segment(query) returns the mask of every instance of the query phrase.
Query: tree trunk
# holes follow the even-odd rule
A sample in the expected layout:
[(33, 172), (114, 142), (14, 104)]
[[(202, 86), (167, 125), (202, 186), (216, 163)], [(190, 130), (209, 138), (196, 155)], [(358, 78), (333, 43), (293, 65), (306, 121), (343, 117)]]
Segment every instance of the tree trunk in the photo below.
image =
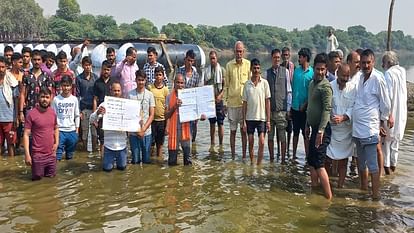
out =
[(389, 12), (388, 25), (387, 42), (387, 51), (390, 51), (391, 49), (391, 39), (392, 25), (392, 21), (393, 11), (395, 0), (391, 0), (391, 2)]

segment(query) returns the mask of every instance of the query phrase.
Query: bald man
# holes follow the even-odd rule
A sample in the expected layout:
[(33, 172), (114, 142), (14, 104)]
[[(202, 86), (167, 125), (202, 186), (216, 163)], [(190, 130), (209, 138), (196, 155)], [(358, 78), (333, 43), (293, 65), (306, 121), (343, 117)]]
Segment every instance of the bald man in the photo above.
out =
[(340, 64), (337, 73), (337, 79), (331, 82), (333, 93), (331, 116), (330, 122), (332, 130), (331, 141), (327, 150), (327, 155), (332, 161), (332, 167), (326, 167), (326, 170), (331, 170), (333, 174), (339, 173), (338, 188), (342, 188), (345, 180), (348, 158), (353, 155), (352, 128), (351, 118), (356, 94), (356, 89), (354, 83), (348, 82), (350, 78), (350, 67), (346, 64)]

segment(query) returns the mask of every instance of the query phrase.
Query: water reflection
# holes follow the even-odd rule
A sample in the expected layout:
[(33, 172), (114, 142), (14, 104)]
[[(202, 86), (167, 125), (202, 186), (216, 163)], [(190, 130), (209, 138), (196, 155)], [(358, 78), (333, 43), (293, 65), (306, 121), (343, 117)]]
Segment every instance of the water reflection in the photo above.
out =
[[(276, 163), (270, 165), (267, 152), (263, 166), (251, 166), (249, 162), (243, 164), (239, 155), (234, 162), (230, 155), (228, 140), (225, 139), (224, 152), (220, 154), (217, 146), (214, 152), (209, 152), (208, 122), (200, 123), (196, 158), (192, 167), (168, 167), (163, 159), (155, 160), (153, 165), (130, 165), (125, 172), (115, 171), (107, 173), (101, 171), (101, 159), (95, 155), (77, 154), (75, 160), (59, 162), (58, 167), (58, 176), (53, 179), (44, 179), (39, 182), (30, 182), (30, 170), (25, 167), (21, 157), (1, 159), (0, 164), (0, 232), (254, 232), (409, 232), (414, 230), (414, 184), (413, 180), (414, 172), (412, 168), (414, 149), (412, 145), (414, 132), (410, 129), (401, 146), (400, 164), (396, 174), (383, 180), (382, 190), (383, 198), (380, 202), (372, 202), (367, 193), (358, 190), (358, 180), (347, 178), (346, 188), (342, 190), (334, 189), (334, 200), (329, 202), (320, 194), (321, 190), (312, 190), (309, 185), (308, 171), (305, 164), (303, 151), (299, 156), (298, 162), (282, 166)], [(414, 128), (412, 119), (409, 123), (409, 129)]]

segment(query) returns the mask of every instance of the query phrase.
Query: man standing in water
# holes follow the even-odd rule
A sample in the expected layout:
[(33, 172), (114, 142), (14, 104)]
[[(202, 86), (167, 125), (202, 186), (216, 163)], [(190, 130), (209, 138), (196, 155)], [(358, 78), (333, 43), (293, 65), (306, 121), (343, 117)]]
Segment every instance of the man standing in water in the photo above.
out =
[(243, 102), (243, 116), (244, 122), (243, 127), (243, 131), (247, 131), (249, 143), (249, 153), (251, 164), (254, 164), (254, 154), (253, 150), (254, 144), (254, 133), (257, 128), (259, 143), (257, 165), (260, 165), (263, 158), (264, 142), (265, 133), (270, 129), (270, 101), (271, 95), (269, 85), (266, 79), (261, 78), (260, 61), (257, 59), (251, 59), (251, 70), (252, 74), (251, 79), (247, 81), (244, 87), (242, 98)]
[[(360, 71), (360, 55), (355, 51), (353, 51), (348, 54), (346, 61), (349, 66), (350, 70), (350, 78), (349, 82), (354, 84), (356, 89), (357, 88), (361, 74)], [(352, 176), (356, 176), (357, 174), (356, 170), (357, 164), (357, 158), (355, 154), (355, 148), (354, 150), (354, 154), (351, 161), (350, 168), (350, 175)]]
[[(184, 78), (185, 84), (184, 88), (192, 88), (199, 87), (204, 85), (202, 77), (198, 74), (196, 67), (194, 66), (195, 62), (196, 55), (194, 51), (191, 49), (186, 52), (186, 55), (184, 61), (184, 65), (180, 67), (177, 71), (177, 74), (181, 74)], [(196, 120), (190, 122), (190, 127), (192, 139), (192, 142), (195, 142), (196, 137), (197, 133), (197, 129), (198, 121)], [(194, 149), (195, 148), (193, 144), (193, 151)]]
[(389, 92), (391, 103), (390, 115), (386, 127), (387, 132), (385, 138), (383, 138), (382, 150), (384, 154), (384, 165), (385, 173), (388, 174), (395, 171), (397, 163), (399, 146), (400, 141), (403, 139), (407, 118), (407, 99), (406, 76), (406, 72), (404, 68), (399, 65), (397, 54), (391, 50), (384, 53), (382, 60), (382, 66), (385, 70), (385, 78)]
[[(326, 151), (331, 139), (331, 130), (329, 120), (331, 110), (332, 94), (332, 88), (326, 76), (327, 70), (327, 56), (324, 52), (316, 56), (314, 60), (314, 66), (315, 72), (312, 80), (309, 85), (307, 116), (307, 122), (311, 129), (312, 130), (309, 142), (309, 154), (307, 158), (307, 163), (310, 167), (311, 179), (312, 187), (318, 186), (319, 180), (324, 192), (326, 199), (332, 199), (332, 194), (328, 175), (324, 166), (326, 155)], [(307, 127), (307, 133), (309, 130), (308, 125)]]
[(215, 99), (216, 117), (209, 118), (210, 126), (210, 151), (214, 151), (215, 137), (215, 128), (216, 122), (218, 127), (218, 133), (220, 149), (222, 150), (224, 131), (223, 123), (225, 116), (223, 110), (223, 95), (224, 77), (225, 71), (218, 62), (217, 52), (213, 50), (209, 54), (210, 64), (211, 65), (207, 67), (206, 72), (205, 81), (205, 85), (212, 85), (214, 89)]
[(379, 165), (377, 159), (377, 145), (379, 141), (380, 128), (384, 127), (385, 121), (387, 121), (390, 113), (390, 101), (385, 79), (381, 72), (374, 68), (375, 62), (373, 50), (367, 49), (362, 52), (360, 64), (362, 71), (357, 90), (357, 94), (352, 116), (353, 118), (353, 137), (356, 144), (358, 159), (358, 167), (362, 190), (368, 190), (368, 175), (370, 172), (372, 185), (372, 195), (373, 199), (379, 199), (380, 175)]
[(303, 48), (298, 52), (299, 58), (299, 62), (300, 66), (295, 69), (293, 77), (292, 86), (292, 100), (291, 113), (293, 125), (293, 155), (292, 159), (295, 160), (296, 158), (296, 154), (299, 138), (299, 134), (301, 130), (302, 132), (304, 143), (305, 155), (308, 156), (308, 140), (305, 136), (306, 113), (308, 93), (308, 88), (309, 84), (312, 79), (314, 73), (313, 69), (309, 64), (311, 56), (311, 51), (307, 48)]
[(281, 53), (279, 49), (273, 49), (271, 53), (272, 59), (272, 67), (266, 71), (266, 78), (269, 84), (271, 96), (270, 103), (271, 111), (270, 126), (268, 138), (268, 146), (270, 158), (270, 162), (274, 160), (274, 135), (276, 134), (277, 138), (277, 142), (281, 144), (281, 163), (284, 164), (285, 162), (286, 148), (286, 131), (288, 114), (286, 113), (290, 112), (291, 100), (291, 85), (290, 81), (289, 72), (286, 68), (280, 65)]
[(165, 117), (167, 121), (168, 145), (168, 165), (172, 166), (177, 165), (177, 159), (179, 144), (182, 148), (183, 154), (184, 165), (190, 165), (192, 164), (190, 156), (190, 141), (191, 137), (190, 128), (190, 122), (186, 122), (182, 123), (180, 121), (179, 108), (182, 102), (178, 97), (178, 90), (183, 89), (185, 85), (185, 81), (183, 75), (180, 73), (178, 73), (174, 81), (174, 88), (171, 92), (166, 99), (166, 104)]
[[(114, 166), (113, 163), (116, 162), (116, 166), (117, 170), (125, 170), (127, 163), (127, 136), (126, 132), (121, 131), (107, 130), (103, 130), (104, 135), (105, 139), (103, 155), (103, 170), (107, 172), (111, 172)], [(106, 103), (102, 102), (94, 113), (91, 114), (90, 119), (91, 123), (95, 122), (102, 116), (106, 113), (106, 108), (105, 110)], [(122, 98), (122, 92), (121, 83), (118, 81), (112, 81), (110, 91), (112, 97)], [(107, 67), (109, 74), (110, 67), (109, 63)]]
[[(290, 59), (290, 50), (288, 47), (284, 47), (283, 49), (282, 47), (282, 59), (283, 61), (281, 65), (282, 66), (284, 67), (289, 71), (290, 85), (292, 85), (293, 75), (295, 69), (295, 65), (294, 64)], [(286, 142), (287, 146), (286, 151), (287, 155), (289, 155), (291, 137), (293, 129), (293, 125), (291, 115), (292, 114), (287, 114), (289, 115), (287, 121), (286, 134), (287, 138)], [(292, 92), (289, 98), (290, 98), (290, 102), (292, 102)], [(290, 109), (289, 112), (290, 113)]]
[(328, 170), (328, 174), (332, 174), (330, 171), (334, 170), (333, 174), (336, 174), (336, 168), (339, 174), (338, 188), (342, 188), (345, 180), (348, 158), (352, 156), (354, 151), (354, 145), (352, 141), (352, 125), (351, 120), (353, 107), (356, 93), (355, 84), (351, 82), (348, 82), (350, 77), (350, 69), (348, 64), (341, 64), (338, 69), (337, 74), (337, 79), (333, 80), (331, 83), (333, 94), (331, 117), (330, 124), (331, 122), (332, 133), (331, 142), (328, 147), (327, 152), (328, 157), (332, 159), (332, 169), (326, 168)]
[(243, 121), (242, 104), (243, 106), (242, 96), (244, 85), (249, 78), (250, 72), (250, 61), (243, 58), (245, 51), (244, 44), (240, 41), (236, 41), (234, 50), (235, 54), (235, 59), (228, 62), (226, 66), (226, 70), (224, 92), (224, 111), (227, 112), (228, 110), (228, 116), (230, 127), (230, 141), (231, 153), (233, 160), (235, 157), (235, 143), (237, 128), (240, 123), (241, 138), (242, 140), (242, 159), (246, 159), (246, 154), (247, 138), (246, 133), (242, 130), (244, 122)]
[[(42, 177), (54, 177), (56, 174), (56, 152), (59, 142), (59, 132), (57, 124), (57, 120), (55, 112), (50, 107), (52, 92), (46, 87), (42, 87), (39, 93), (39, 105), (30, 111), (29, 112), (26, 118), (24, 132), (23, 141), (25, 153), (25, 163), (32, 168), (32, 180), (38, 180)], [(32, 138), (31, 143), (29, 141), (30, 134)]]

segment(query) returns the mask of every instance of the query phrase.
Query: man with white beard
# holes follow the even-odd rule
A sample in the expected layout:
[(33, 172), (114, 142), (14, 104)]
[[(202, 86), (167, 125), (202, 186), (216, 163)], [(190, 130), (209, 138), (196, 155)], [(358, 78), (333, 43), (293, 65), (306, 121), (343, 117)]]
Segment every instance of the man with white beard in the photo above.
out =
[(385, 78), (387, 85), (391, 102), (391, 106), (389, 119), (385, 127), (386, 131), (386, 135), (383, 139), (382, 146), (382, 150), (384, 154), (384, 166), (385, 172), (388, 176), (391, 172), (395, 172), (398, 157), (399, 143), (403, 138), (407, 120), (407, 99), (406, 76), (406, 71), (403, 67), (399, 66), (398, 58), (396, 53), (392, 51), (386, 51), (383, 56), (382, 61), (382, 66), (385, 71)]

